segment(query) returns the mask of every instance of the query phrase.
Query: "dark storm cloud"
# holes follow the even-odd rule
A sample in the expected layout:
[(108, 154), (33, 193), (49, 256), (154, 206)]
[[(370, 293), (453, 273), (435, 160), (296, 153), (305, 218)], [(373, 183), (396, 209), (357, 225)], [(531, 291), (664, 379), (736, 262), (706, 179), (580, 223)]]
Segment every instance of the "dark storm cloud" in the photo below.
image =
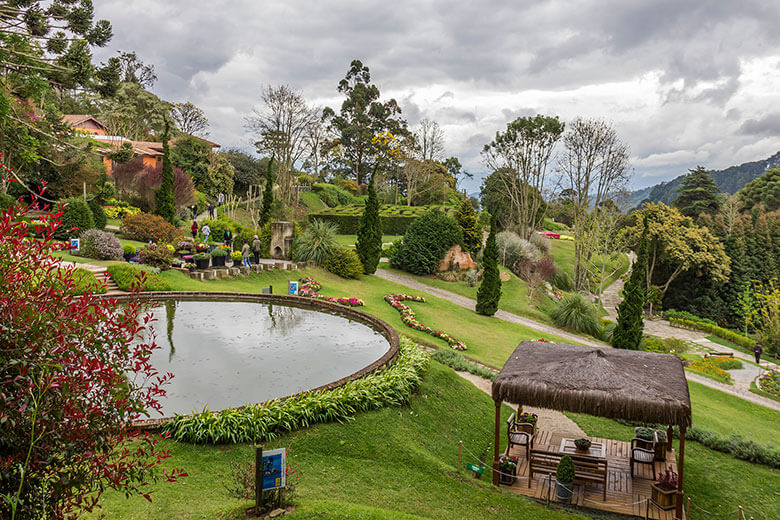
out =
[(744, 135), (757, 136), (780, 136), (780, 112), (775, 112), (766, 115), (759, 119), (750, 119), (743, 122), (739, 129), (740, 133)]

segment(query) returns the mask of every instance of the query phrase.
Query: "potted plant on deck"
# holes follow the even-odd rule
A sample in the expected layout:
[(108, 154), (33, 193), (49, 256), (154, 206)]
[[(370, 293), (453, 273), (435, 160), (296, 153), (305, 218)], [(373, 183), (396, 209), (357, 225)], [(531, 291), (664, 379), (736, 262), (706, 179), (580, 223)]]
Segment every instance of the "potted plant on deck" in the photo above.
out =
[(573, 461), (571, 457), (565, 454), (561, 459), (558, 465), (556, 475), (556, 497), (558, 501), (568, 501), (571, 499), (573, 492), (573, 482), (575, 478), (575, 469)]
[(225, 265), (226, 258), (230, 252), (227, 247), (217, 247), (210, 253), (212, 260), (212, 265), (215, 267), (224, 267)]
[(651, 484), (651, 499), (657, 506), (663, 510), (670, 510), (675, 508), (676, 504), (676, 497), (678, 482), (678, 474), (670, 468), (666, 468), (665, 472), (657, 474), (657, 481)]
[(515, 483), (516, 479), (516, 474), (519, 457), (502, 455), (499, 458), (499, 484), (511, 485)]
[(667, 443), (668, 439), (667, 434), (664, 430), (656, 430), (655, 435), (656, 444), (655, 445), (655, 460), (665, 461), (667, 457)]
[(581, 452), (587, 452), (593, 444), (589, 439), (585, 438), (579, 438), (574, 441), (575, 449)]
[(524, 431), (530, 434), (534, 434), (536, 430), (536, 426), (538, 419), (537, 414), (533, 413), (522, 412), (518, 414), (515, 420), (515, 426), (518, 431)]
[(203, 253), (198, 253), (194, 255), (193, 254), (192, 258), (198, 270), (199, 269), (208, 269), (210, 259), (210, 255)]

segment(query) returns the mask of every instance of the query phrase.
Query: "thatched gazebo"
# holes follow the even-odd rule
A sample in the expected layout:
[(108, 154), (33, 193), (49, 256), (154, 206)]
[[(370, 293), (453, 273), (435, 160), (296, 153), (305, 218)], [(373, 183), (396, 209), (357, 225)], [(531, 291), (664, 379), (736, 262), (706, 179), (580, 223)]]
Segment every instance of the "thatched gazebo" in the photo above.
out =
[[(677, 518), (681, 518), (685, 429), (691, 425), (691, 407), (688, 386), (681, 360), (673, 355), (532, 341), (524, 341), (516, 348), (491, 386), (496, 409), (494, 452), (494, 466), (499, 458), (500, 407), (503, 402), (581, 413), (597, 416), (669, 425), (668, 444), (672, 442), (671, 430), (673, 425), (679, 426), (680, 432), (678, 465)], [(494, 482), (499, 476), (494, 471)]]

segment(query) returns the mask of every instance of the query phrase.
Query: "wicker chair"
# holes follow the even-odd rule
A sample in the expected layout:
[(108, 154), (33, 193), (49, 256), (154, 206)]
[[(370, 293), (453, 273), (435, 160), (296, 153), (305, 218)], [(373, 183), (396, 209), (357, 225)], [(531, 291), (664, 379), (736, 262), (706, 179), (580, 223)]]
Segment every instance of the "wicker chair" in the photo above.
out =
[(535, 432), (535, 425), (530, 423), (516, 422), (514, 413), (512, 413), (507, 421), (507, 432), (508, 440), (506, 454), (508, 455), (511, 447), (514, 445), (520, 446), (524, 446), (526, 451), (526, 460), (529, 455), (529, 450), (533, 448)]
[[(634, 464), (645, 464), (650, 465), (653, 469), (655, 458), (655, 441), (649, 441), (644, 439), (634, 438), (631, 442), (631, 448), (630, 467), (632, 479), (634, 477)], [(655, 478), (655, 474), (650, 478)]]

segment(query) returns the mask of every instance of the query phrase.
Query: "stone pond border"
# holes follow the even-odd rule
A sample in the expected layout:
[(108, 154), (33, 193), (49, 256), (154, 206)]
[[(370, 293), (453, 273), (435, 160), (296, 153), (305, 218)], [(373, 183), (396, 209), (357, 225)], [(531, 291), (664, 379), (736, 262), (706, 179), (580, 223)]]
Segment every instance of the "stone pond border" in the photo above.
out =
[[(135, 294), (109, 295), (97, 295), (101, 298), (112, 298), (120, 303), (133, 300), (139, 301), (160, 302), (172, 300), (240, 302), (271, 304), (309, 308), (314, 310), (323, 311), (359, 321), (383, 335), (388, 341), (389, 347), (383, 356), (374, 362), (352, 374), (330, 383), (279, 399), (284, 399), (306, 393), (334, 389), (349, 381), (361, 378), (391, 363), (398, 356), (400, 342), (398, 334), (389, 324), (372, 315), (354, 308), (312, 298), (289, 295), (219, 292), (197, 291), (176, 291), (172, 292), (146, 292)], [(132, 427), (143, 430), (156, 430), (173, 417), (162, 418), (133, 421)]]

